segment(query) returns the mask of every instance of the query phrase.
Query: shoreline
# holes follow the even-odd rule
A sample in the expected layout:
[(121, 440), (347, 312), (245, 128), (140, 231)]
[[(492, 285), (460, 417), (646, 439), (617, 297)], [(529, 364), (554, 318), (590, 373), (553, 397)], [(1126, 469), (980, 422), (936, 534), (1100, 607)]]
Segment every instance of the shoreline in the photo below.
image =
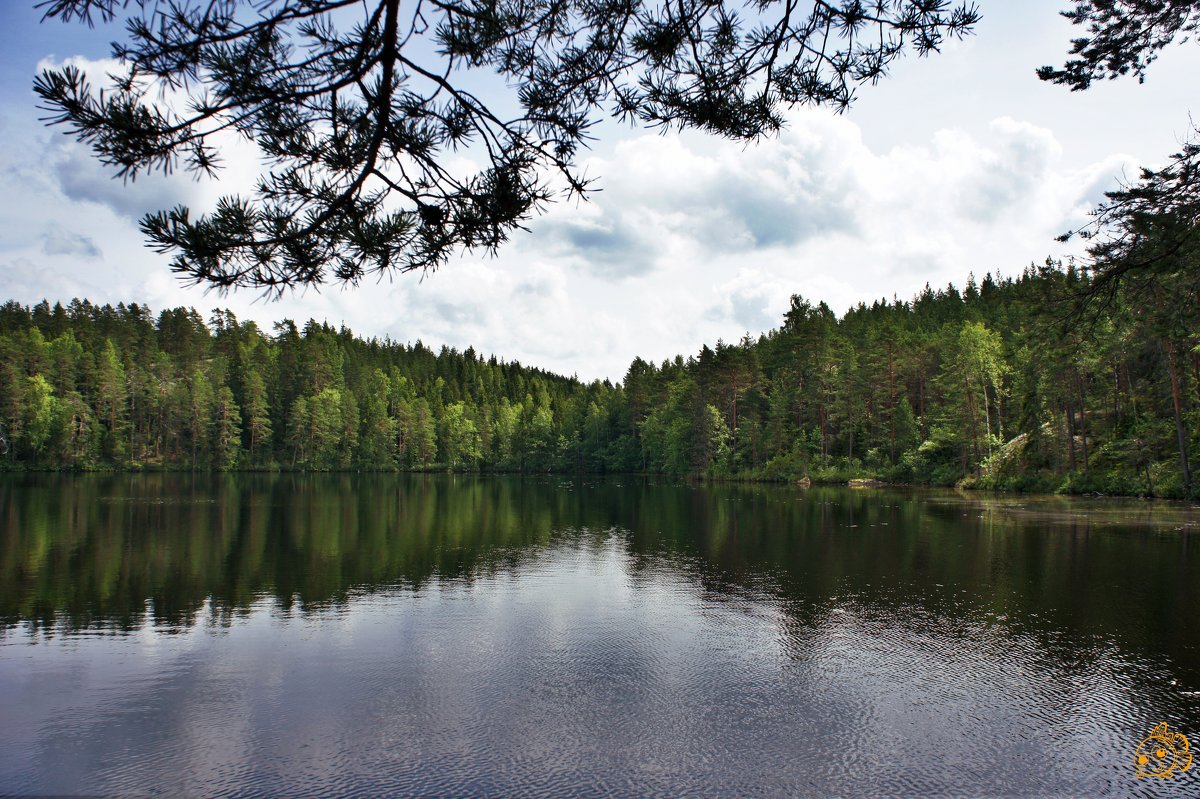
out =
[(385, 469), (353, 468), (318, 469), (271, 466), (220, 469), (154, 466), (122, 467), (96, 467), (80, 469), (46, 468), (8, 465), (0, 468), (0, 478), (35, 475), (88, 476), (175, 475), (209, 476), (272, 475), (410, 475), (515, 478), (620, 478), (663, 479), (685, 483), (721, 485), (739, 484), (789, 487), (801, 490), (813, 488), (846, 488), (858, 491), (899, 489), (949, 491), (966, 494), (1012, 497), (1054, 497), (1074, 499), (1116, 499), (1179, 502), (1197, 502), (1193, 498), (1143, 493), (1109, 493), (1094, 491), (1027, 491), (981, 486), (965, 479), (949, 485), (890, 480), (872, 477), (842, 479), (820, 478), (783, 479), (746, 476), (685, 475), (656, 472), (597, 472), (573, 471), (529, 472), (494, 470), (473, 470), (438, 468), (407, 468)]

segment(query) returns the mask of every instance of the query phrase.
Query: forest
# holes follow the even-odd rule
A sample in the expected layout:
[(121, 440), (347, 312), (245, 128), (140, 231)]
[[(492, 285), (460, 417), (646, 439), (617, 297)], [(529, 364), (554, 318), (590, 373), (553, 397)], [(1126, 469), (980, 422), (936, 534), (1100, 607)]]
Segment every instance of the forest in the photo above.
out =
[(1200, 445), (1200, 294), (1167, 299), (1170, 285), (1117, 288), (1080, 307), (1092, 279), (1072, 267), (1048, 261), (1015, 277), (969, 277), (963, 288), (925, 289), (912, 299), (860, 304), (839, 317), (826, 305), (794, 296), (779, 328), (657, 364), (636, 357), (620, 383), (579, 381), (474, 351), (357, 337), (346, 327), (281, 320), (269, 332), (217, 309), (207, 321), (193, 308), (154, 311), (140, 304), (97, 305), (84, 300), (24, 306), (12, 300), (0, 307), (0, 462), (9, 470), (439, 470), (529, 473), (658, 473), (712, 479), (841, 482), (854, 478), (1025, 491), (1198, 497), (1189, 459)]

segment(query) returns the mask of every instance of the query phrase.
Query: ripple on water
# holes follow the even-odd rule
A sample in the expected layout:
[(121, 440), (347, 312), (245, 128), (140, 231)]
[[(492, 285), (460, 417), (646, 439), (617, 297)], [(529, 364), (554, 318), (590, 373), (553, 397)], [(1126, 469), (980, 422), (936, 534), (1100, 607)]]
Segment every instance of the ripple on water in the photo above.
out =
[[(43, 707), (6, 695), (31, 725), (20, 765), (0, 754), (1, 773), (17, 791), (47, 792), (364, 795), (855, 795), (946, 796), (953, 795), (1196, 796), (1200, 767), (1170, 782), (1132, 779), (1131, 756), (1137, 741), (1168, 715), (1200, 736), (1200, 714), (1170, 687), (1171, 665), (1126, 651), (1104, 635), (1086, 635), (1026, 612), (985, 610), (947, 582), (929, 591), (840, 583), (836, 593), (786, 594), (762, 576), (730, 585), (706, 572), (703, 559), (630, 553), (627, 536), (579, 530), (504, 564), (431, 582), (420, 590), (350, 591), (342, 603), (292, 613), (264, 600), (225, 627), (199, 627), (172, 635), (144, 629), (137, 637), (76, 635), (40, 648), (6, 638), (1, 675), (5, 689), (28, 690), (42, 667), (61, 680), (58, 696)], [(34, 652), (33, 669), (5, 660), (15, 650)]]

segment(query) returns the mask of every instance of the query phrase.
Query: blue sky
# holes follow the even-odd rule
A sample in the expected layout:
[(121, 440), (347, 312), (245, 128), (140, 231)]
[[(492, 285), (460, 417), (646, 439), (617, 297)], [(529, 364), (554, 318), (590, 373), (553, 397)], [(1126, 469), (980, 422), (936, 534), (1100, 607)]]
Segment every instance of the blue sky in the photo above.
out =
[(606, 122), (584, 166), (602, 190), (590, 202), (555, 205), (495, 257), (467, 256), (432, 274), (401, 276), (348, 289), (331, 286), (266, 302), (252, 292), (220, 296), (181, 286), (167, 271), (167, 259), (145, 249), (135, 226), (140, 214), (183, 201), (201, 210), (258, 171), (253, 150), (232, 152), (220, 183), (152, 177), (127, 186), (111, 179), (79, 145), (39, 124), (31, 84), (39, 63), (104, 59), (121, 29), (40, 22), (32, 0), (5, 0), (0, 18), (0, 296), (27, 302), (86, 296), (98, 302), (135, 301), (165, 306), (227, 307), (264, 325), (284, 317), (343, 322), (361, 334), (475, 349), (585, 378), (621, 378), (633, 356), (661, 359), (776, 327), (792, 293), (827, 302), (837, 311), (880, 297), (910, 297), (927, 282), (939, 286), (996, 270), (1012, 275), (1031, 263), (1069, 255), (1077, 245), (1058, 245), (1052, 237), (1077, 223), (1121, 174), (1163, 162), (1188, 132), (1200, 47), (1189, 43), (1166, 50), (1142, 86), (1128, 79), (1076, 94), (1037, 81), (1035, 67), (1062, 61), (1074, 30), (1054, 12), (1061, 4), (1026, 0), (983, 0), (977, 35), (927, 59), (905, 58), (879, 86), (864, 88), (851, 112), (838, 116), (824, 110), (796, 109), (780, 137), (747, 147), (692, 133), (666, 136)]

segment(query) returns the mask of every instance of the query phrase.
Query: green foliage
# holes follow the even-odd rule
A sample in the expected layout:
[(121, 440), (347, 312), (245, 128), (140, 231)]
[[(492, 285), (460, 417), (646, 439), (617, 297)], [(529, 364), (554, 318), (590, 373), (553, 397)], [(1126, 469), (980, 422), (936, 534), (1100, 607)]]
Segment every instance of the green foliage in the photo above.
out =
[(22, 444), (35, 458), (42, 453), (51, 436), (56, 418), (60, 415), (57, 410), (58, 402), (53, 393), (53, 388), (47, 380), (39, 374), (26, 378), (25, 394), (23, 398)]
[(389, 402), (391, 391), (391, 381), (381, 369), (375, 369), (366, 388), (366, 392), (361, 404), (361, 417), (362, 429), (356, 455), (359, 462), (364, 468), (386, 468), (394, 466), (396, 458), (398, 420), (389, 414)]
[(127, 422), (126, 405), (127, 386), (124, 366), (111, 339), (106, 338), (96, 358), (94, 394), (96, 398), (96, 412), (104, 427), (103, 438), (103, 454), (106, 459), (119, 463), (124, 461), (126, 453), (124, 436)]
[(809, 454), (801, 441), (797, 441), (791, 450), (772, 457), (765, 465), (761, 473), (762, 478), (769, 481), (794, 481), (809, 477), (811, 472)]
[(229, 386), (222, 386), (217, 393), (214, 414), (213, 465), (220, 469), (231, 469), (237, 465), (241, 451), (242, 421), (240, 411)]
[(246, 447), (251, 463), (257, 463), (260, 452), (269, 446), (272, 433), (266, 384), (261, 373), (256, 370), (245, 372), (243, 386), (243, 401), (245, 405), (245, 431)]
[(439, 425), (439, 450), (447, 467), (451, 469), (471, 469), (477, 465), (482, 456), (481, 438), (474, 421), (467, 416), (465, 402), (460, 401), (445, 407)]
[[(1012, 280), (987, 275), (981, 284), (935, 291), (928, 287), (910, 302), (861, 303), (838, 320), (827, 307), (795, 297), (780, 329), (734, 347), (703, 348), (697, 357), (656, 366), (635, 360), (626, 378), (631, 410), (643, 420), (637, 426), (645, 469), (682, 474), (709, 474), (750, 479), (840, 481), (863, 476), (939, 485), (969, 484), (1002, 489), (1144, 494), (1178, 496), (1196, 494), (1185, 467), (1200, 441), (1200, 375), (1190, 354), (1200, 343), (1200, 304), (1156, 302), (1154, 291), (1119, 291), (1115, 304), (1083, 326), (1067, 324), (1077, 298), (1091, 287), (1088, 276), (1049, 262)], [(717, 409), (731, 433), (728, 463), (706, 458), (704, 408)], [(1175, 291), (1183, 296), (1200, 296), (1197, 285), (1178, 277)]]
[(335, 468), (340, 465), (339, 453), (342, 433), (344, 429), (344, 411), (342, 394), (338, 389), (329, 387), (307, 398), (307, 413), (303, 418), (303, 433), (306, 437), (306, 464), (319, 469)]
[(907, 452), (916, 447), (920, 442), (920, 431), (917, 420), (908, 397), (904, 396), (900, 398), (892, 415), (892, 428), (894, 435), (894, 451)]
[[(795, 298), (779, 330), (655, 365), (635, 358), (622, 385), (586, 383), (467, 352), (357, 338), (347, 329), (282, 321), (271, 336), (220, 311), (208, 328), (193, 310), (163, 311), (156, 320), (141, 305), (96, 307), (83, 300), (38, 312), (11, 302), (0, 307), (0, 447), (8, 467), (363, 470), (430, 469), (545, 472), (641, 471), (726, 479), (841, 481), (866, 477), (941, 485), (965, 484), (1001, 489), (1195, 496), (1190, 459), (1200, 445), (1200, 304), (1160, 303), (1154, 291), (1121, 290), (1114, 305), (1091, 320), (1092, 336), (1061, 322), (1090, 284), (1086, 275), (1050, 264), (1012, 279), (988, 277), (964, 291), (926, 289), (911, 301), (861, 304), (839, 319), (826, 307)], [(1197, 287), (1180, 274), (1170, 286), (1182, 296), (1193, 296)]]
[(85, 469), (90, 468), (378, 470), (446, 468), (543, 471), (628, 469), (637, 461), (636, 441), (621, 388), (602, 381), (590, 385), (473, 353), (357, 338), (349, 331), (311, 322), (302, 328), (285, 319), (269, 337), (251, 323), (241, 323), (228, 311), (215, 311), (209, 327), (193, 309), (171, 309), (153, 317), (143, 305), (96, 306), (75, 300), (67, 306), (44, 303), (32, 309), (10, 302), (0, 307), (0, 456), (9, 468)]

